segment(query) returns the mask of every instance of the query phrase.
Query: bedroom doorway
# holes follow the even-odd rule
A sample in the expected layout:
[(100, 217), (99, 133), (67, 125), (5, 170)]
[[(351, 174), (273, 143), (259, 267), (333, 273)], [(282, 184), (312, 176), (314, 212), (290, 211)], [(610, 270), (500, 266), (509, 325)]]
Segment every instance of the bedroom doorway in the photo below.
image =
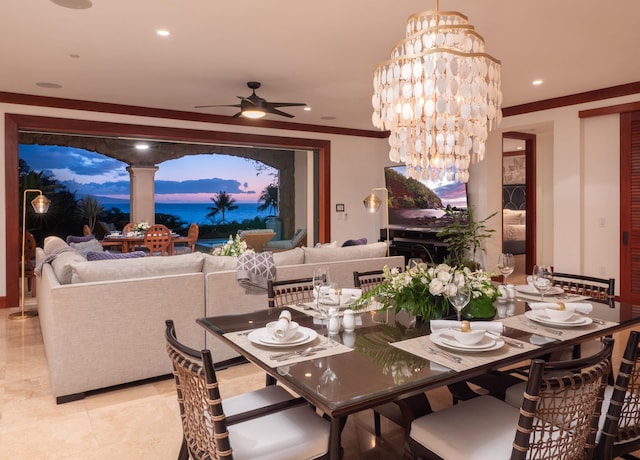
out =
[(503, 168), (502, 172), (503, 184), (503, 252), (508, 252), (514, 254), (516, 268), (512, 276), (514, 283), (524, 282), (525, 276), (531, 272), (535, 263), (535, 144), (536, 136), (532, 134), (516, 132), (503, 133)]

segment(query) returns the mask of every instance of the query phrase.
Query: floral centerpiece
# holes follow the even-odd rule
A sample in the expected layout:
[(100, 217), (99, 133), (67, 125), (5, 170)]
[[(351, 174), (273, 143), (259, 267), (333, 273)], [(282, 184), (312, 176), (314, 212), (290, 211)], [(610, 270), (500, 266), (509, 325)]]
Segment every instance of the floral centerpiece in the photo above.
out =
[(240, 236), (236, 235), (235, 239), (230, 235), (228, 241), (221, 246), (213, 248), (211, 251), (211, 255), (222, 256), (235, 256), (237, 257), (244, 253), (251, 253), (255, 252), (251, 249), (248, 249), (246, 242), (241, 240)]
[(471, 289), (471, 299), (468, 306), (463, 311), (463, 316), (468, 319), (490, 319), (496, 314), (492, 302), (501, 294), (491, 281), (491, 275), (481, 270), (472, 272), (468, 267), (459, 268), (443, 264), (432, 266), (422, 262), (402, 271), (396, 268), (391, 269), (384, 267), (384, 281), (363, 295), (354, 307), (362, 306), (372, 299), (379, 301), (385, 309), (393, 307), (396, 311), (404, 310), (413, 315), (421, 317), (425, 321), (442, 318), (450, 314), (450, 306), (446, 295), (447, 289), (455, 288), (451, 281), (463, 278)]
[(148, 222), (144, 221), (137, 223), (133, 228), (134, 231), (143, 233), (144, 232), (150, 228), (150, 226)]

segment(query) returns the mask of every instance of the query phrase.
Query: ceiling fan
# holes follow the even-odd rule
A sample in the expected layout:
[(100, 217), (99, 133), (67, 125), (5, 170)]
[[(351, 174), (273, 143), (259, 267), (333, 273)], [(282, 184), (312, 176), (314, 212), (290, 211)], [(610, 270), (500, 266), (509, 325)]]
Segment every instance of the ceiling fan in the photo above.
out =
[(270, 102), (265, 99), (258, 96), (255, 91), (261, 86), (261, 82), (247, 82), (247, 86), (253, 91), (249, 97), (237, 96), (240, 100), (240, 104), (226, 105), (209, 105), (195, 106), (195, 108), (218, 107), (235, 107), (240, 108), (240, 112), (236, 113), (233, 118), (241, 116), (255, 119), (264, 117), (267, 113), (293, 118), (294, 116), (277, 109), (281, 107), (306, 106), (304, 103)]

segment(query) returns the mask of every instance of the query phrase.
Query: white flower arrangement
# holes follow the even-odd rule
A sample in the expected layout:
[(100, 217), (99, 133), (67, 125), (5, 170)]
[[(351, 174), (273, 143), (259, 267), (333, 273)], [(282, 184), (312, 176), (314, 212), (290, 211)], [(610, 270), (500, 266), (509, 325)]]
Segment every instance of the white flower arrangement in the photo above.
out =
[(138, 223), (133, 227), (134, 231), (139, 232), (146, 232), (150, 227), (149, 223), (145, 221), (143, 221)]
[(251, 253), (255, 252), (251, 249), (248, 249), (246, 242), (241, 240), (240, 236), (236, 235), (235, 239), (230, 234), (229, 240), (220, 247), (216, 247), (211, 250), (211, 255), (222, 256), (233, 256), (237, 257), (245, 253)]

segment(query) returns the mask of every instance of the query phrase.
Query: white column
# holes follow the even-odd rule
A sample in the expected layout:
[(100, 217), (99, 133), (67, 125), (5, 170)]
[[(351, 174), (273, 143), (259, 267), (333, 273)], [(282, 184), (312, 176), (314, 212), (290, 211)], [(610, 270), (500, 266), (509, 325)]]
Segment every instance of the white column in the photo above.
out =
[(155, 191), (154, 184), (155, 173), (159, 168), (155, 166), (132, 166), (126, 168), (130, 175), (130, 220), (133, 222), (147, 221), (150, 225), (155, 223), (155, 199), (154, 195)]

